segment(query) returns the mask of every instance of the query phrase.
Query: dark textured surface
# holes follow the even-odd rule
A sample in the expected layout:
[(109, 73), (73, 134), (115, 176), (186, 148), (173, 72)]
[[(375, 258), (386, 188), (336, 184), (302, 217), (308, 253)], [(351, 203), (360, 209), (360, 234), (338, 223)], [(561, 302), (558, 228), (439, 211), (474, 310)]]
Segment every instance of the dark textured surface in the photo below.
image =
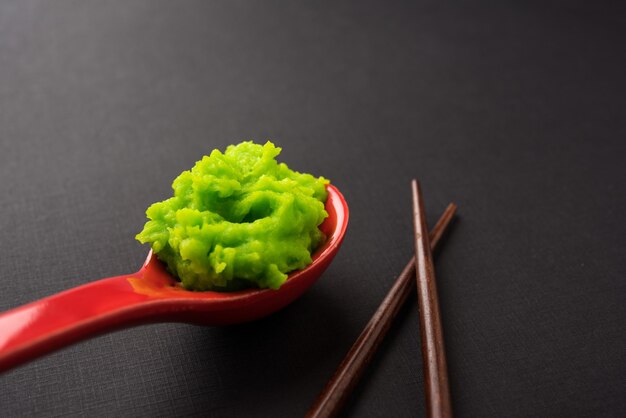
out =
[[(272, 317), (247, 325), (219, 329), (167, 324), (125, 330), (81, 343), (0, 376), (0, 416), (300, 416), (307, 410), (412, 253), (409, 179), (421, 178), (431, 223), (451, 200), (459, 204), (460, 218), (436, 261), (454, 407), (458, 416), (623, 416), (626, 412), (626, 247), (624, 213), (626, 198), (626, 58), (626, 10), (617, 4), (588, 8), (567, 3), (520, 2), (509, 5), (445, 2), (335, 4), (287, 2), (4, 1), (0, 9), (0, 311), (94, 279), (136, 271), (148, 250), (132, 239), (143, 224), (146, 206), (169, 195), (171, 180), (203, 154), (241, 139), (271, 139), (285, 148), (281, 159), (298, 169), (328, 176), (344, 192), (353, 214), (343, 250), (320, 282), (298, 302)], [(347, 407), (347, 417), (423, 416), (423, 386), (416, 301), (412, 298)]]

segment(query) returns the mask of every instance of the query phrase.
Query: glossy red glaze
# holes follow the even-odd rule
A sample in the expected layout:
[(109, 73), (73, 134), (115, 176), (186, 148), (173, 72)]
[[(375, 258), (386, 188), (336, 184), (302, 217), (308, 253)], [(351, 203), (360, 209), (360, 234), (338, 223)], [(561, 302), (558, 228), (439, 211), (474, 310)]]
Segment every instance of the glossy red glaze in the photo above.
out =
[(326, 206), (329, 216), (320, 227), (328, 237), (325, 244), (313, 254), (313, 263), (305, 269), (291, 273), (288, 279), (278, 290), (256, 289), (225, 293), (215, 292), (192, 292), (181, 288), (178, 283), (165, 269), (164, 265), (151, 253), (138, 273), (99, 280), (40, 300), (6, 312), (0, 315), (0, 372), (77, 341), (111, 330), (144, 323), (159, 322), (186, 322), (208, 325), (224, 325), (249, 321), (266, 316), (286, 306), (300, 296), (315, 282), (328, 266), (336, 254), (344, 237), (348, 221), (348, 207), (341, 193), (333, 186), (329, 184)]

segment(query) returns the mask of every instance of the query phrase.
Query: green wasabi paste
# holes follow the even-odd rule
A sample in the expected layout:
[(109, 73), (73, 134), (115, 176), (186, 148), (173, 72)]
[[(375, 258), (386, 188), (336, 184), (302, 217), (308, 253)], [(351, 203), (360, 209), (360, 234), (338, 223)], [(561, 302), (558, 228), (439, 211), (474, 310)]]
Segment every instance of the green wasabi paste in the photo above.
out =
[(149, 219), (142, 232), (135, 237), (142, 243), (150, 243), (152, 249), (174, 275), (179, 278), (186, 289), (201, 291), (207, 290), (230, 291), (250, 287), (278, 289), (285, 281), (288, 272), (303, 268), (311, 263), (311, 254), (325, 238), (318, 227), (328, 215), (324, 208), (327, 195), (325, 185), (329, 183), (326, 179), (296, 172), (274, 159), (282, 150), (270, 142), (260, 145), (249, 141), (227, 147), (224, 153), (216, 149), (196, 163), (190, 171), (185, 171), (173, 181), (174, 196), (150, 206), (146, 213)]

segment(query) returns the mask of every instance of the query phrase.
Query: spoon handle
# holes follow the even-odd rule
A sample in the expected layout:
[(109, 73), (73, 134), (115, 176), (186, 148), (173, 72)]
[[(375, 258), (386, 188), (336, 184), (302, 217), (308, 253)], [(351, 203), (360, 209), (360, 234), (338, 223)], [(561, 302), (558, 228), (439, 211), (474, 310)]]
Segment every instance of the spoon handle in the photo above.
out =
[(159, 300), (152, 300), (149, 296), (136, 292), (131, 281), (141, 277), (142, 272), (134, 274), (114, 277), (100, 280), (59, 293), (0, 314), (0, 372), (67, 345), (93, 335), (131, 324), (140, 323), (152, 313)]

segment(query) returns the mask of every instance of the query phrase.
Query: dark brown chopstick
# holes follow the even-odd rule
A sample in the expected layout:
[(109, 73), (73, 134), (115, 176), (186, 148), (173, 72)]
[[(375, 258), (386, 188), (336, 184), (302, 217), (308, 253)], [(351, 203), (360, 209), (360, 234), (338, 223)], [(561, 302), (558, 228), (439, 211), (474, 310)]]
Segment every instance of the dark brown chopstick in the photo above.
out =
[(416, 271), (420, 324), (421, 344), (423, 361), (427, 416), (433, 418), (443, 418), (452, 417), (452, 411), (449, 387), (441, 318), (438, 300), (434, 268), (432, 259), (431, 246), (427, 232), (426, 216), (423, 203), (421, 188), (416, 179), (411, 182), (412, 188), (414, 223)]
[[(366, 368), (388, 330), (395, 317), (411, 292), (415, 283), (415, 257), (412, 257), (354, 344), (307, 414), (308, 418), (333, 417), (337, 415)], [(437, 246), (443, 234), (449, 225), (456, 211), (456, 204), (450, 203), (430, 233), (430, 241), (433, 249)]]

